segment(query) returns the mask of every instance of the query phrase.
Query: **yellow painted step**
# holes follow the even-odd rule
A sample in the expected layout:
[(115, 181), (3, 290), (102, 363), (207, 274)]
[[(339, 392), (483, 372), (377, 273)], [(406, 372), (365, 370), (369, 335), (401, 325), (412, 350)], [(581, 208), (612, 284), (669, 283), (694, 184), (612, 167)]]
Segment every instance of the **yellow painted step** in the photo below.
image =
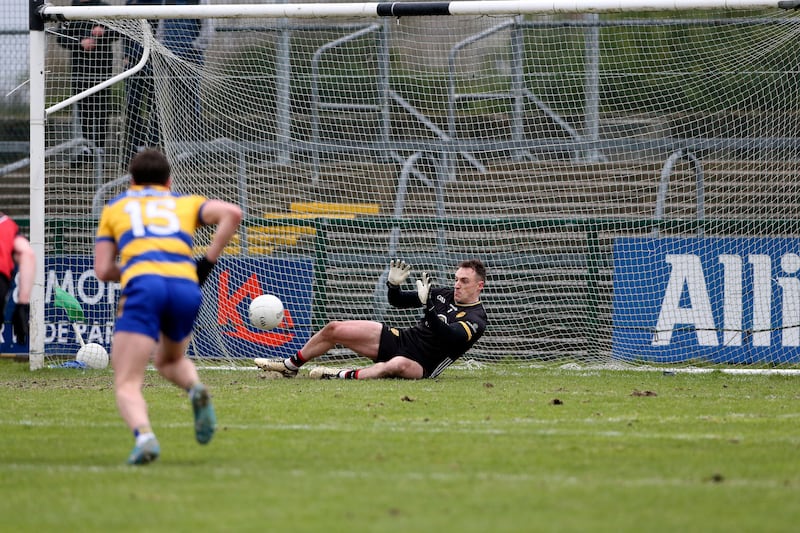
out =
[(279, 226), (255, 226), (248, 229), (248, 242), (250, 246), (295, 246), (301, 236), (308, 235), (312, 236), (316, 234), (315, 228), (308, 226), (291, 226), (281, 225)]
[(290, 233), (267, 233), (255, 232), (251, 230), (248, 234), (248, 245), (251, 246), (275, 245), (280, 246), (293, 246), (297, 244), (298, 239), (298, 235)]
[[(254, 243), (251, 237), (249, 242), (248, 251), (250, 255), (269, 255), (274, 251), (275, 245), (283, 243), (272, 241), (273, 242), (263, 241)], [(240, 234), (236, 233), (223, 250), (223, 255), (240, 255), (242, 252), (241, 239)], [(208, 247), (205, 245), (197, 245), (193, 247), (193, 255), (200, 256), (205, 254)], [(291, 239), (287, 239), (287, 244), (292, 245), (296, 243), (297, 237), (295, 237), (293, 242), (289, 243)]]
[[(327, 214), (299, 213), (266, 213), (261, 216), (266, 219), (311, 219), (324, 217), (328, 218), (332, 218), (333, 216)], [(350, 219), (354, 219), (356, 215), (354, 214), (337, 214), (334, 218)]]
[(248, 249), (250, 255), (271, 255), (275, 248), (271, 246), (257, 245), (255, 246), (251, 245)]
[(380, 204), (364, 203), (315, 202), (292, 202), (290, 206), (290, 211), (300, 214), (323, 215), (332, 215), (336, 216), (347, 215), (375, 215), (379, 214), (380, 208)]
[(251, 233), (255, 233), (267, 235), (271, 234), (280, 235), (288, 234), (299, 235), (313, 235), (316, 233), (316, 229), (312, 226), (298, 226), (280, 225), (278, 226), (254, 226), (248, 229)]
[[(274, 250), (274, 246), (258, 245), (252, 245), (248, 247), (248, 253), (251, 255), (268, 255), (272, 254)], [(223, 250), (223, 255), (240, 255), (242, 252), (241, 246), (237, 245), (232, 246), (230, 245)], [(207, 246), (198, 246), (193, 248), (193, 254), (196, 256), (204, 255), (207, 249)]]
[[(234, 244), (229, 243), (223, 250), (223, 255), (237, 255), (241, 254), (241, 247), (238, 243)], [(202, 246), (194, 246), (192, 252), (195, 257), (205, 255), (208, 247), (204, 245)]]

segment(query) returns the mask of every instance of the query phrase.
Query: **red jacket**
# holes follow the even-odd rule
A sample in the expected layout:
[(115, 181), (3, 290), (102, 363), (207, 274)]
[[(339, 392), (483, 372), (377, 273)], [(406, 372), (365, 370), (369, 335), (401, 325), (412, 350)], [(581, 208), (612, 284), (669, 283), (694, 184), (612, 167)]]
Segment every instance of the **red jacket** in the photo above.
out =
[(13, 255), (14, 247), (14, 241), (19, 232), (19, 227), (11, 218), (0, 212), (0, 273), (10, 280), (15, 267)]

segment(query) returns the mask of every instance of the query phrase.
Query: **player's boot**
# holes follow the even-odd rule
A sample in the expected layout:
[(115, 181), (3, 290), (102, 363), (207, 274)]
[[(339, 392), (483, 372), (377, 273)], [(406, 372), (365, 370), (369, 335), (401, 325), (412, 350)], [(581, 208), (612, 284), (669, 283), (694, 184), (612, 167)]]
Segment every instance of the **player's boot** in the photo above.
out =
[(277, 359), (255, 358), (254, 363), (256, 366), (265, 371), (277, 372), (288, 378), (292, 378), (296, 376), (298, 372), (297, 370), (290, 370), (285, 364), (284, 359)]
[(190, 390), (190, 397), (194, 415), (195, 429), (195, 434), (197, 442), (204, 445), (210, 441), (215, 431), (216, 423), (216, 419), (210, 395), (205, 385), (201, 384), (197, 384)]
[(160, 447), (157, 440), (154, 436), (146, 440), (139, 445), (134, 446), (126, 462), (131, 465), (144, 465), (154, 461), (157, 459), (160, 453)]
[(342, 369), (325, 367), (321, 366), (317, 366), (309, 372), (309, 377), (312, 379), (337, 379)]

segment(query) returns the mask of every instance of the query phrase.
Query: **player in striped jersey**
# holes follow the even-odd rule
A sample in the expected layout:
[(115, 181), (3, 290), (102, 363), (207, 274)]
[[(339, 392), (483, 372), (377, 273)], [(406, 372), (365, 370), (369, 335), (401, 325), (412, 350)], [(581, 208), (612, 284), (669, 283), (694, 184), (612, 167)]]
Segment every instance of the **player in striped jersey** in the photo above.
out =
[[(146, 402), (142, 393), (145, 371), (152, 357), (156, 368), (163, 377), (189, 392), (195, 419), (195, 437), (203, 445), (213, 437), (216, 421), (208, 390), (201, 382), (193, 362), (185, 356), (193, 325), (201, 304), (201, 285), (206, 279), (225, 246), (236, 232), (242, 217), (241, 209), (233, 204), (196, 195), (179, 195), (171, 191), (170, 166), (165, 156), (157, 150), (146, 150), (136, 155), (130, 163), (131, 185), (126, 192), (111, 200), (103, 209), (96, 237), (94, 266), (98, 278), (104, 281), (120, 281), (121, 290), (112, 342), (111, 360), (114, 371), (116, 400), (120, 414), (133, 433), (136, 443), (128, 459), (128, 464), (146, 464), (158, 458), (161, 449), (150, 425)], [(193, 238), (197, 227), (216, 224), (216, 230), (204, 257), (196, 261), (192, 257)]]
[(376, 363), (363, 369), (336, 370), (318, 366), (309, 373), (310, 377), (323, 379), (338, 378), (348, 379), (399, 378), (413, 379), (434, 378), (471, 348), (484, 332), (487, 325), (487, 316), (480, 299), (486, 276), (484, 264), (479, 260), (472, 259), (461, 262), (455, 273), (453, 288), (432, 288), (431, 278), (425, 272), (416, 283), (417, 291), (402, 291), (400, 287), (410, 274), (411, 267), (403, 261), (391, 261), (387, 283), (389, 303), (398, 308), (424, 307), (423, 315), (415, 326), (403, 329), (394, 328), (379, 322), (363, 320), (333, 321), (311, 337), (307, 343), (293, 356), (284, 360), (256, 359), (255, 364), (264, 370), (279, 372), (288, 377), (293, 377), (304, 363), (322, 355), (338, 344), (372, 360)]

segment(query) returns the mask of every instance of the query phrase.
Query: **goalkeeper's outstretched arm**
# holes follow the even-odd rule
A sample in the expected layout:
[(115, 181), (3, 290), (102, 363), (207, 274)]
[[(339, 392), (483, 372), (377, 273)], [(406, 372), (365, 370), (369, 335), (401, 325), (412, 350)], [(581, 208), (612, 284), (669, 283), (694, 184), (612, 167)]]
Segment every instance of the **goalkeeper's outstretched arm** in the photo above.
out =
[(388, 300), (389, 304), (396, 308), (406, 309), (407, 308), (417, 308), (421, 306), (416, 290), (412, 291), (403, 291), (397, 286), (388, 285)]
[(387, 281), (388, 293), (388, 301), (393, 307), (400, 308), (411, 308), (420, 307), (421, 304), (418, 299), (416, 291), (402, 291), (400, 288), (409, 276), (412, 267), (404, 261), (393, 259), (390, 263)]

